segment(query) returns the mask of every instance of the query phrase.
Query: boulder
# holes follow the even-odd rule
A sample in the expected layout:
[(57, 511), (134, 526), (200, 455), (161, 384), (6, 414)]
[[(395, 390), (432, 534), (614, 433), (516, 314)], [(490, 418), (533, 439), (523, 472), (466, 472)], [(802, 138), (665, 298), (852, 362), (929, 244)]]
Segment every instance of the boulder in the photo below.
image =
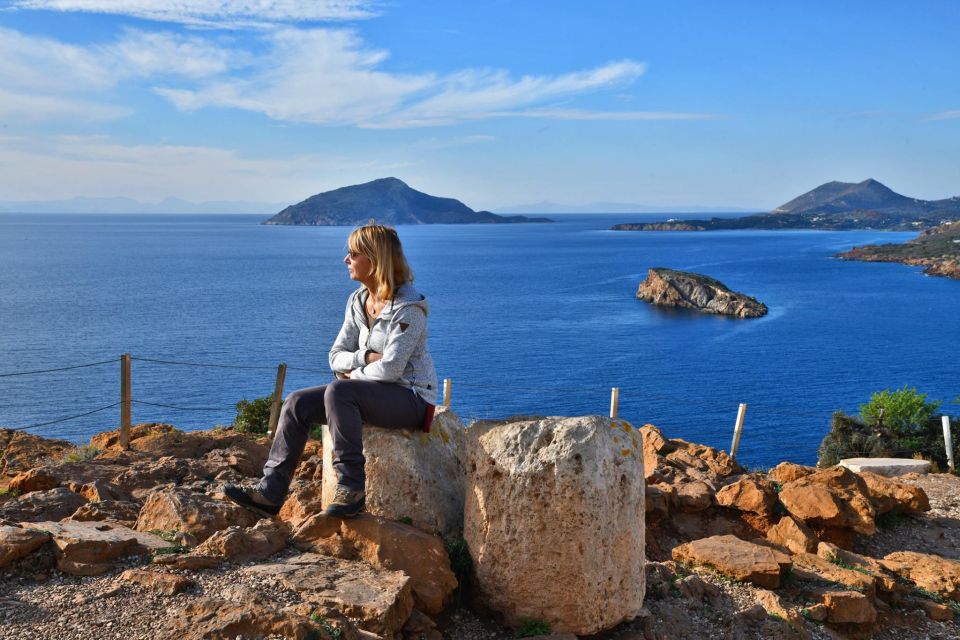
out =
[(778, 589), (782, 575), (792, 564), (788, 555), (769, 547), (742, 540), (731, 534), (706, 538), (679, 545), (672, 550), (674, 560), (695, 565), (708, 565), (721, 573), (737, 580), (748, 581), (759, 586), (772, 589)]
[(817, 547), (816, 552), (818, 556), (833, 563), (856, 570), (874, 577), (877, 586), (880, 590), (888, 593), (896, 590), (897, 584), (895, 579), (882, 565), (878, 560), (849, 551), (828, 542), (820, 542)]
[(24, 522), (37, 522), (51, 520), (60, 520), (71, 515), (81, 506), (86, 503), (86, 499), (64, 487), (42, 491), (35, 491), (8, 501), (0, 506), (0, 517), (11, 521)]
[(776, 496), (773, 485), (765, 479), (746, 476), (721, 488), (716, 494), (716, 500), (719, 505), (745, 512), (750, 512), (765, 516), (769, 516), (772, 512), (776, 500)]
[(7, 566), (16, 560), (32, 552), (50, 540), (51, 536), (48, 532), (33, 528), (26, 528), (2, 525), (0, 529), (0, 568)]
[(119, 580), (139, 585), (164, 595), (171, 596), (184, 592), (196, 583), (192, 580), (180, 575), (143, 569), (128, 569), (119, 575)]
[(131, 496), (117, 485), (100, 479), (96, 479), (84, 485), (83, 484), (79, 492), (82, 496), (91, 502), (116, 501), (131, 501)]
[(768, 472), (768, 478), (782, 485), (794, 481), (812, 474), (818, 470), (814, 467), (809, 467), (789, 462), (782, 462)]
[(294, 529), (312, 515), (319, 513), (323, 510), (322, 503), (322, 487), (320, 481), (294, 481), (277, 517)]
[(652, 424), (647, 424), (639, 429), (642, 439), (643, 445), (644, 465), (645, 475), (648, 479), (655, 474), (660, 461), (661, 452), (668, 447), (668, 442), (660, 430)]
[(940, 556), (909, 551), (899, 551), (887, 555), (879, 562), (886, 569), (913, 582), (919, 587), (945, 598), (960, 602), (960, 561), (942, 558)]
[(125, 556), (146, 554), (170, 546), (157, 535), (135, 531), (119, 525), (96, 522), (81, 522), (66, 520), (60, 522), (39, 522), (28, 525), (50, 533), (56, 547), (57, 565), (60, 570), (66, 573), (83, 576), (98, 575), (111, 570), (114, 561)]
[(905, 475), (910, 473), (927, 474), (932, 464), (928, 461), (905, 458), (849, 458), (841, 460), (838, 464), (854, 472), (871, 472), (883, 476), (892, 477)]
[(299, 548), (347, 559), (361, 559), (378, 568), (401, 571), (409, 576), (416, 607), (428, 614), (436, 615), (442, 612), (447, 601), (457, 586), (457, 580), (450, 567), (450, 562), (443, 542), (440, 538), (408, 525), (365, 514), (347, 520), (316, 514), (304, 522), (292, 535), (293, 543)]
[(201, 543), (216, 532), (231, 526), (247, 527), (255, 524), (258, 519), (253, 513), (231, 502), (215, 499), (204, 494), (197, 493), (181, 488), (165, 488), (150, 493), (140, 513), (135, 528), (139, 531), (182, 531), (193, 535)]
[(640, 434), (624, 421), (596, 416), (474, 423), (468, 431), (468, 483), (464, 535), (474, 563), (474, 575), (483, 602), (513, 626), (531, 619), (546, 621), (553, 630), (584, 635), (607, 629), (640, 614), (644, 595), (644, 538), (645, 528), (643, 452)]
[(783, 518), (767, 532), (766, 538), (771, 542), (787, 549), (792, 553), (809, 553), (817, 550), (818, 540), (811, 530), (802, 522), (788, 515)]
[(215, 567), (224, 562), (224, 558), (220, 556), (202, 555), (194, 551), (189, 553), (172, 553), (159, 555), (155, 555), (151, 563), (174, 569), (189, 571), (195, 571)]
[(875, 514), (865, 482), (856, 474), (842, 467), (835, 467), (814, 473), (784, 484), (778, 497), (790, 514), (810, 525), (833, 528), (848, 528), (865, 535), (873, 535), (876, 531), (874, 518)]
[(867, 471), (859, 473), (866, 485), (870, 500), (878, 516), (887, 512), (918, 514), (930, 510), (929, 500), (924, 490), (920, 487), (891, 479), (882, 475)]
[(288, 588), (298, 592), (303, 600), (311, 604), (334, 607), (345, 615), (357, 621), (361, 628), (387, 638), (400, 631), (413, 610), (413, 597), (409, 578), (402, 572), (374, 568), (361, 563), (356, 563), (314, 554), (303, 554), (280, 563), (260, 564), (244, 569), (246, 573), (273, 578)]
[(769, 615), (782, 618), (795, 626), (803, 626), (803, 621), (802, 614), (800, 608), (786, 602), (775, 592), (764, 589), (757, 589), (755, 593), (758, 602)]
[[(458, 538), (462, 529), (465, 476), (463, 465), (464, 428), (458, 416), (448, 409), (438, 406), (431, 431), (427, 433), (393, 429), (384, 429), (364, 424), (363, 434), (366, 480), (366, 511), (394, 520), (409, 518), (414, 525), (426, 531), (438, 533), (446, 539)], [(332, 457), (332, 446), (328, 427), (323, 428), (323, 462), (322, 501), (324, 508), (335, 495), (337, 480)]]
[(216, 532), (197, 547), (196, 554), (222, 556), (224, 559), (237, 562), (265, 559), (286, 547), (289, 530), (285, 524), (274, 520), (262, 519), (250, 528), (232, 526)]
[(636, 296), (637, 298), (659, 306), (694, 309), (705, 313), (727, 315), (743, 318), (756, 318), (767, 314), (767, 307), (753, 297), (730, 290), (722, 283), (706, 275), (663, 268), (649, 268), (646, 280), (640, 283)]
[(155, 459), (151, 459), (136, 461), (113, 479), (115, 484), (138, 500), (142, 500), (157, 487), (163, 485), (177, 485), (198, 480), (212, 480), (214, 474), (213, 469), (205, 465), (204, 461), (177, 458), (168, 456)]

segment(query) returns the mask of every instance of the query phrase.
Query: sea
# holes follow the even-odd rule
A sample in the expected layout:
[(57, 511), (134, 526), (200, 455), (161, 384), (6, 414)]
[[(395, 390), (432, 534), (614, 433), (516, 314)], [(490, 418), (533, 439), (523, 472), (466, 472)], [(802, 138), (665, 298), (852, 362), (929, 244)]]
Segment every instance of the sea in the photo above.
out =
[[(784, 460), (812, 465), (835, 410), (853, 413), (876, 391), (910, 386), (943, 403), (943, 413), (960, 414), (960, 281), (922, 275), (917, 267), (841, 261), (832, 256), (857, 244), (906, 241), (913, 233), (861, 231), (614, 232), (611, 224), (703, 216), (641, 214), (554, 215), (552, 224), (400, 226), (399, 231), (421, 291), (430, 299), (429, 340), (440, 378), (451, 379), (451, 406), (466, 422), (489, 418), (609, 414), (613, 387), (619, 388), (618, 415), (635, 425), (654, 424), (668, 435), (729, 450), (740, 403), (747, 404), (737, 459), (747, 467), (768, 467)], [(0, 425), (79, 443), (119, 425), (120, 355), (131, 353), (132, 421), (168, 423), (189, 431), (232, 423), (236, 403), (272, 394), (279, 363), (287, 364), (285, 392), (330, 381), (326, 353), (343, 320), (344, 302), (355, 286), (342, 263), (349, 227), (263, 226), (264, 215), (91, 215), (0, 214)], [(704, 273), (769, 305), (767, 317), (745, 320), (654, 307), (635, 298), (636, 289), (652, 266)]]

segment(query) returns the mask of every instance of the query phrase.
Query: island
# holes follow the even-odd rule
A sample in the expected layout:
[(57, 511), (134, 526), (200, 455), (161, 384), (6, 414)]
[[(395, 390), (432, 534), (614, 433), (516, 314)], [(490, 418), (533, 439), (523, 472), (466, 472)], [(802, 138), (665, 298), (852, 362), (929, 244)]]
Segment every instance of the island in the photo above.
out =
[(436, 224), (457, 224), (544, 223), (553, 221), (546, 218), (532, 218), (524, 216), (501, 216), (488, 211), (475, 211), (458, 200), (451, 198), (436, 197), (416, 190), (397, 178), (388, 177), (357, 185), (348, 186), (314, 195), (296, 204), (289, 206), (261, 224), (268, 225), (300, 225), (323, 226), (345, 225), (356, 226), (375, 220), (379, 223), (393, 225)]
[(754, 318), (764, 316), (769, 312), (767, 306), (751, 296), (732, 291), (722, 283), (710, 277), (700, 274), (664, 268), (650, 268), (646, 279), (639, 286), (636, 297), (647, 302), (660, 306), (693, 309), (710, 314), (727, 315), (742, 318)]
[(960, 220), (960, 196), (930, 202), (898, 194), (876, 180), (868, 179), (858, 183), (828, 182), (766, 213), (735, 218), (717, 218), (690, 220), (671, 219), (652, 223), (628, 223), (615, 225), (610, 229), (620, 231), (696, 231), (758, 229), (773, 230), (784, 229), (920, 231), (933, 228), (948, 222)]
[(898, 244), (894, 243), (875, 245), (866, 245), (853, 248), (836, 256), (845, 260), (851, 260), (877, 262), (892, 262), (925, 267), (923, 273), (927, 275), (948, 277), (960, 280), (960, 221), (945, 224), (924, 231), (916, 238), (905, 243)]

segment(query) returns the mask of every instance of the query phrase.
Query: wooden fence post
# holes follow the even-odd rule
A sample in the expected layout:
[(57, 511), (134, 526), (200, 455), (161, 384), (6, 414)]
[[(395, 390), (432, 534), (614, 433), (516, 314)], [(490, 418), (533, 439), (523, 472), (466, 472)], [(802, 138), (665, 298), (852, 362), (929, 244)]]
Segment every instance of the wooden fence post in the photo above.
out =
[(942, 418), (942, 423), (946, 452), (950, 471), (953, 472), (956, 470), (953, 450), (953, 446), (950, 420), (949, 416), (945, 415)]
[(443, 380), (443, 406), (449, 408), (451, 401), (451, 390), (452, 380), (448, 378)]
[(619, 387), (611, 387), (610, 414), (610, 418), (616, 418), (618, 414)]
[(121, 368), (120, 411), (120, 420), (119, 441), (120, 445), (123, 450), (129, 450), (130, 446), (131, 406), (131, 355), (127, 353), (121, 356), (120, 360)]
[(277, 372), (268, 429), (268, 435), (272, 438), (276, 432), (283, 395), (285, 376), (287, 365), (282, 362), (278, 367)]
[(740, 403), (739, 406), (731, 448), (730, 458), (735, 460), (736, 455), (740, 440), (747, 405), (744, 403)]

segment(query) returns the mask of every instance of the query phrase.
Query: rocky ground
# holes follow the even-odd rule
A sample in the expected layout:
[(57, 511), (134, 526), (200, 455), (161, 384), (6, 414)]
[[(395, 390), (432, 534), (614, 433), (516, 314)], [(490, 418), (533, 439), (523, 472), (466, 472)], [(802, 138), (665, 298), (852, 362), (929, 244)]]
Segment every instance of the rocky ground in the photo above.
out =
[[(134, 431), (131, 451), (120, 450), (116, 432), (101, 434), (85, 449), (0, 429), (0, 638), (399, 638), (504, 639), (517, 637), (517, 629), (499, 625), (455, 551), (457, 540), (428, 533), (396, 519), (365, 515), (349, 522), (318, 517), (323, 457), (318, 442), (309, 443), (291, 496), (277, 520), (261, 520), (221, 499), (220, 483), (255, 478), (266, 454), (266, 443), (228, 430), (185, 434), (165, 425), (140, 425)], [(839, 469), (819, 470), (785, 463), (765, 474), (746, 472), (719, 450), (667, 438), (652, 426), (628, 434), (642, 450), (646, 477), (646, 595), (640, 616), (592, 637), (598, 639), (802, 638), (960, 639), (960, 478), (945, 473), (894, 480)], [(584, 609), (601, 605), (584, 601)]]

